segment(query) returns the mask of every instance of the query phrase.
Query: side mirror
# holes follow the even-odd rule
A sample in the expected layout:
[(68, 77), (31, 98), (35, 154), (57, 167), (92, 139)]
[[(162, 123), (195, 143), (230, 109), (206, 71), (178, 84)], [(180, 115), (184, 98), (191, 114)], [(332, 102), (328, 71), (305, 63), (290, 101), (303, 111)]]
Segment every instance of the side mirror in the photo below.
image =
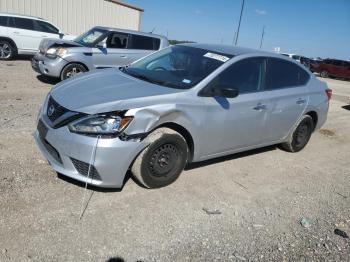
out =
[(62, 39), (63, 39), (64, 35), (66, 35), (62, 32), (59, 32), (59, 38)]
[(99, 42), (96, 46), (97, 48), (102, 49), (106, 49), (107, 47), (107, 46), (106, 42)]
[(205, 88), (201, 91), (200, 90), (199, 96), (206, 97), (217, 97), (234, 98), (238, 96), (239, 94), (239, 93), (238, 89), (232, 87), (226, 86), (217, 86), (213, 87)]

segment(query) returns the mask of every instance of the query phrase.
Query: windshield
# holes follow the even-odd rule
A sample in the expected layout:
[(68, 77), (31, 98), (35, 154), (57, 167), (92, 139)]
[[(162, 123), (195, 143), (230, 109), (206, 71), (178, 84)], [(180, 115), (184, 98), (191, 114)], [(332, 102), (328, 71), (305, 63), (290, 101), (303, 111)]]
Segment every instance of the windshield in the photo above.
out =
[(94, 28), (86, 32), (74, 39), (74, 42), (76, 42), (82, 45), (87, 46), (92, 46), (108, 31), (101, 29), (96, 29)]
[(184, 89), (189, 89), (201, 81), (216, 69), (231, 58), (234, 57), (231, 55), (223, 54), (198, 48), (183, 46), (172, 46), (159, 51), (132, 64), (129, 67), (121, 69), (126, 73), (137, 78), (150, 82), (169, 87)]

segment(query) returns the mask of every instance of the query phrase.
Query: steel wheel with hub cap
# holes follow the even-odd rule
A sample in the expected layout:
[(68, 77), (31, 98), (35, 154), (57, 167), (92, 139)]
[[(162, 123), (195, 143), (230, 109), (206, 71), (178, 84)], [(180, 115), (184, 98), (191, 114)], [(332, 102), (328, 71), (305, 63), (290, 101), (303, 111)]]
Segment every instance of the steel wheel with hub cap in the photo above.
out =
[(81, 64), (76, 63), (73, 63), (69, 64), (65, 67), (64, 68), (61, 73), (61, 80), (66, 80), (64, 79), (70, 78), (79, 74), (86, 72), (88, 70)]
[(0, 60), (10, 60), (15, 56), (16, 50), (11, 44), (10, 42), (6, 41), (0, 41)]
[(188, 153), (188, 147), (186, 141), (182, 135), (171, 129), (167, 128), (159, 128), (150, 134), (144, 141), (150, 144), (138, 155), (133, 164), (131, 170), (136, 179), (147, 188), (158, 188), (166, 186), (172, 183), (177, 179), (187, 163)]

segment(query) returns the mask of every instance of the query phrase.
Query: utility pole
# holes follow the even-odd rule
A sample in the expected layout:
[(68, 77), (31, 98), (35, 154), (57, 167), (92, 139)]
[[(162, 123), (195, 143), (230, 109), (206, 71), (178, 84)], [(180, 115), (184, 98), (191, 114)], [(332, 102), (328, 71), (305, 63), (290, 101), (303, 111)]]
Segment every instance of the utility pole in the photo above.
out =
[(240, 26), (242, 17), (242, 15), (244, 7), (245, 0), (242, 0), (242, 4), (241, 9), (239, 21), (237, 32), (237, 33), (235, 41), (235, 45), (237, 45), (237, 41), (238, 41)]
[(237, 31), (235, 29), (234, 33), (234, 37), (232, 43), (234, 46), (235, 42)]
[(265, 24), (263, 27), (261, 38), (260, 44), (260, 48), (258, 49), (261, 49), (263, 41), (263, 40), (265, 33)]

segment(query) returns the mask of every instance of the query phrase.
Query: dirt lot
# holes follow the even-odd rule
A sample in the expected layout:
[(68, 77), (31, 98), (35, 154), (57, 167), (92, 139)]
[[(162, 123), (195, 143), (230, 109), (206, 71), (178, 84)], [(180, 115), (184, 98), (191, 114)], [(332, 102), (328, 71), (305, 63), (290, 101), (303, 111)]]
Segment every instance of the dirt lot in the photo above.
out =
[[(32, 135), (35, 129), (35, 119), (42, 100), (52, 85), (39, 80), (26, 59), (22, 61), (0, 62), (0, 261), (105, 261), (111, 258), (121, 258), (119, 261), (274, 261), (350, 261), (350, 240), (333, 233), (338, 228), (350, 235), (350, 112), (343, 107), (346, 95), (350, 96), (350, 82), (329, 79), (329, 85), (338, 96), (331, 103), (329, 118), (324, 128), (314, 134), (309, 144), (302, 152), (295, 154), (287, 153), (273, 147), (253, 151), (190, 166), (174, 184), (163, 189), (149, 190), (139, 187), (131, 178), (121, 191), (87, 190), (87, 197), (90, 201), (83, 218), (79, 220), (84, 187), (59, 178), (42, 158), (35, 145)], [(216, 210), (221, 214), (209, 214)], [(304, 226), (299, 222), (304, 218)]]

